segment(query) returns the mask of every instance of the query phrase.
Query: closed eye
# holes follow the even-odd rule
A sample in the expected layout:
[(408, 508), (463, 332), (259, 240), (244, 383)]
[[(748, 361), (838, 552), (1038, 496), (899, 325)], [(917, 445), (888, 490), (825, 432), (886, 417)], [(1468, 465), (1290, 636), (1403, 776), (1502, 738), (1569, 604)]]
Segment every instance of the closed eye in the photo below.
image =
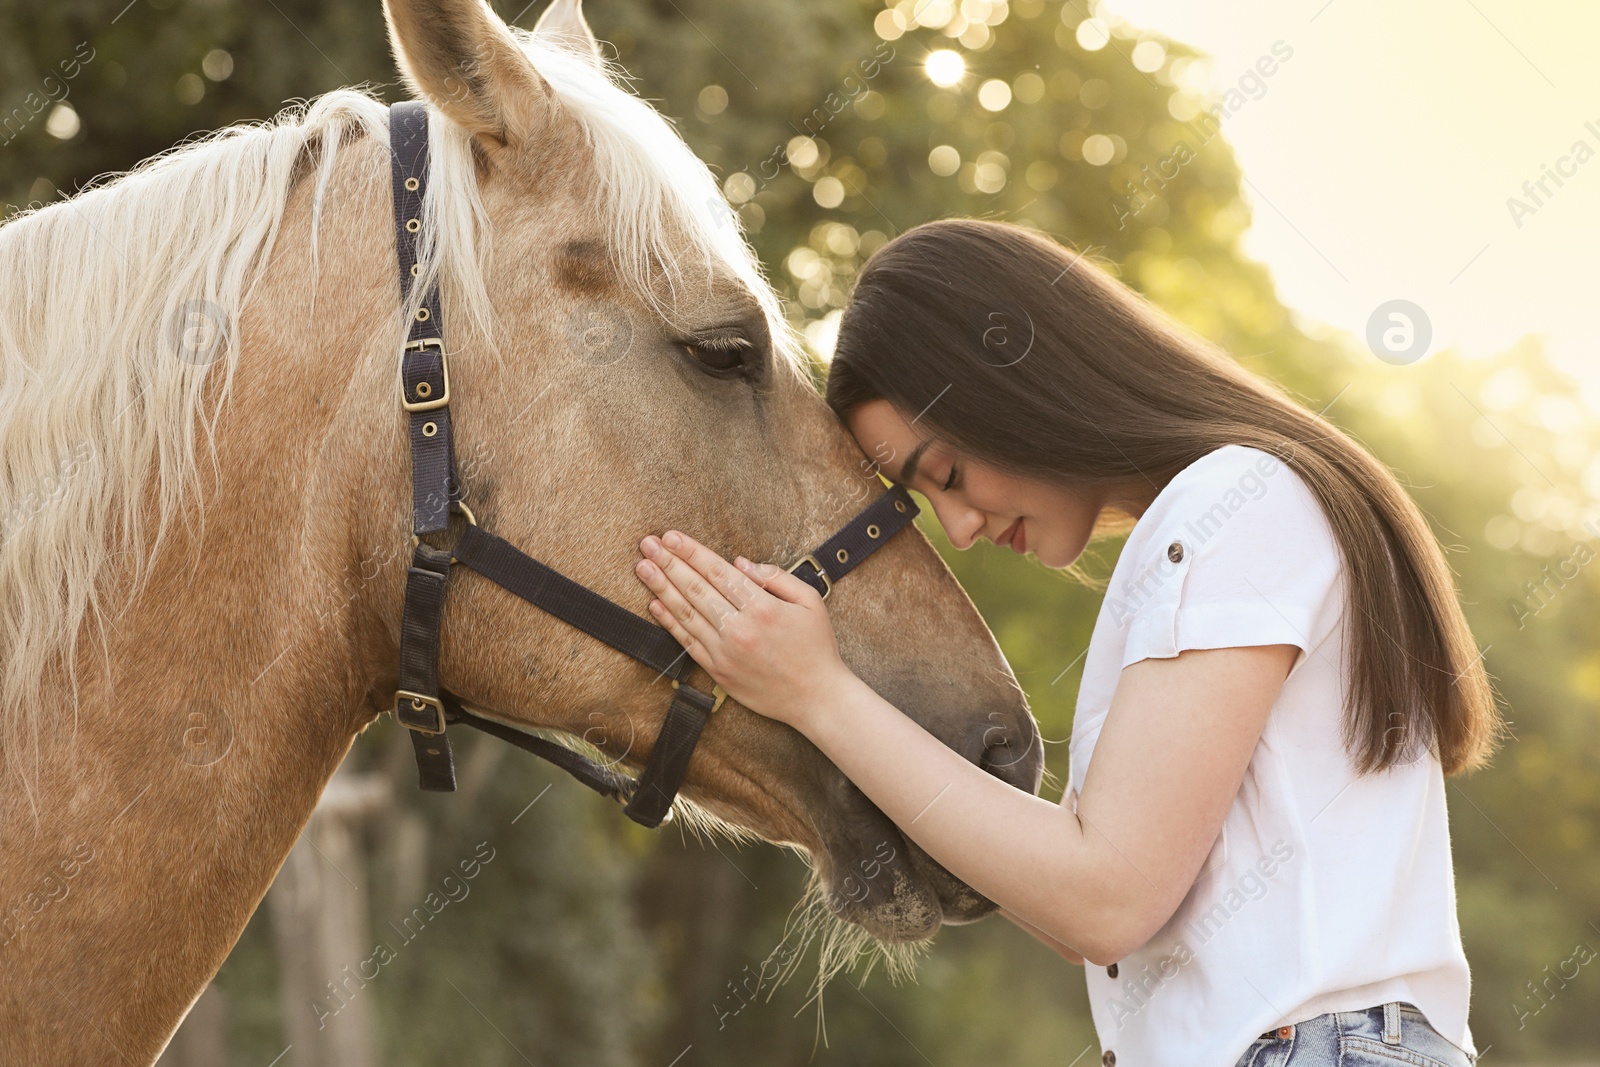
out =
[(756, 352), (755, 345), (745, 336), (731, 333), (709, 335), (691, 340), (680, 342), (685, 351), (698, 362), (705, 371), (719, 377), (732, 377), (744, 373), (750, 366)]

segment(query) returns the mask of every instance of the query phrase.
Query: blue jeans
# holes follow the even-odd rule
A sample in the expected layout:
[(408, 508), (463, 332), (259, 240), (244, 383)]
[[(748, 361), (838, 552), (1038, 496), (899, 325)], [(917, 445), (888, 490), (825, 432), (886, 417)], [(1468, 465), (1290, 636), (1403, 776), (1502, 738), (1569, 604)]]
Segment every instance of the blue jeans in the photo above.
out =
[(1415, 1006), (1407, 1002), (1392, 1002), (1363, 1010), (1328, 1013), (1268, 1032), (1255, 1040), (1239, 1061), (1236, 1067), (1393, 1067), (1404, 1064), (1414, 1067), (1475, 1067), (1476, 1060), (1438, 1033)]

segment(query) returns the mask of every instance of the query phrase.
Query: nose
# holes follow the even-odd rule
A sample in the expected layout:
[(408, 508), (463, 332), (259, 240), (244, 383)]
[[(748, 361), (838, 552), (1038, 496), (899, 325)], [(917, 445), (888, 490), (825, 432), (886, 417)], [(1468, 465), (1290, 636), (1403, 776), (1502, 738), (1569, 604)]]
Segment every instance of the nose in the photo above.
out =
[(985, 529), (986, 521), (984, 513), (974, 508), (959, 506), (950, 501), (929, 497), (938, 520), (952, 546), (957, 550), (964, 551), (972, 546)]
[(959, 750), (965, 758), (1014, 787), (1037, 794), (1042, 779), (1043, 763), (1043, 746), (1036, 722), (1025, 706), (1009, 703), (991, 709), (980, 719), (969, 724)]
[(1027, 705), (1027, 699), (1008, 669), (998, 674), (991, 672), (965, 689), (952, 689), (949, 677), (941, 677), (937, 671), (904, 671), (876, 686), (881, 694), (959, 755), (1009, 784), (1037, 795), (1044, 769), (1044, 748), (1037, 724)]

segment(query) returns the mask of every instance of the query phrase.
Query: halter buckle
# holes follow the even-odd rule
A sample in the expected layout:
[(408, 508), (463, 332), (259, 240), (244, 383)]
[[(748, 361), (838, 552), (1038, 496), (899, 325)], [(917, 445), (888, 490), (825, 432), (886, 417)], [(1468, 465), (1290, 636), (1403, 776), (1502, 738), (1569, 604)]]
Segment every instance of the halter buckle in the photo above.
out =
[[(463, 500), (458, 499), (452, 502), (452, 508), (459, 511), (469, 525), (474, 526), (478, 525), (475, 515)], [(411, 537), (411, 545), (414, 550), (420, 544), (420, 537), (414, 533)], [(460, 561), (452, 554), (449, 562), (453, 565)]]
[[(713, 700), (711, 711), (713, 713), (720, 709), (727, 696), (727, 694), (720, 685), (714, 684), (712, 692)], [(681, 682), (677, 679), (671, 679), (671, 684), (674, 689), (678, 689)]]
[(814, 554), (807, 553), (785, 569), (792, 574), (801, 566), (809, 563), (814, 569), (822, 580), (823, 584), (821, 595), (825, 600), (832, 588), (832, 583), (826, 571)]
[[(446, 730), (445, 714), (442, 702), (439, 698), (401, 689), (397, 691), (395, 706), (396, 719), (400, 724), (413, 731), (431, 736), (444, 734)], [(420, 718), (430, 712), (431, 717)]]
[(447, 361), (442, 338), (438, 337), (429, 337), (407, 342), (403, 348), (406, 353), (419, 352), (429, 347), (435, 347), (439, 349), (440, 364), (443, 381), (443, 388), (440, 396), (417, 401), (410, 400), (407, 396), (403, 374), (401, 382), (401, 399), (403, 409), (408, 412), (423, 412), (437, 409), (448, 405), (450, 398), (450, 387)]

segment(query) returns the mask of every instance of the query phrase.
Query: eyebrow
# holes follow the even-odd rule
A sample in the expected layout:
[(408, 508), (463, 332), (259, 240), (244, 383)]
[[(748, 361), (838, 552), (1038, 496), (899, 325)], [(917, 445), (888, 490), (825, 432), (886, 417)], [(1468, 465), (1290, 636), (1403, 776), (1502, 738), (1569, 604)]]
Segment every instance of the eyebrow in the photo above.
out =
[(932, 443), (932, 438), (925, 438), (912, 451), (902, 467), (898, 481), (903, 484), (909, 485), (910, 481), (915, 477), (919, 463), (923, 454)]

